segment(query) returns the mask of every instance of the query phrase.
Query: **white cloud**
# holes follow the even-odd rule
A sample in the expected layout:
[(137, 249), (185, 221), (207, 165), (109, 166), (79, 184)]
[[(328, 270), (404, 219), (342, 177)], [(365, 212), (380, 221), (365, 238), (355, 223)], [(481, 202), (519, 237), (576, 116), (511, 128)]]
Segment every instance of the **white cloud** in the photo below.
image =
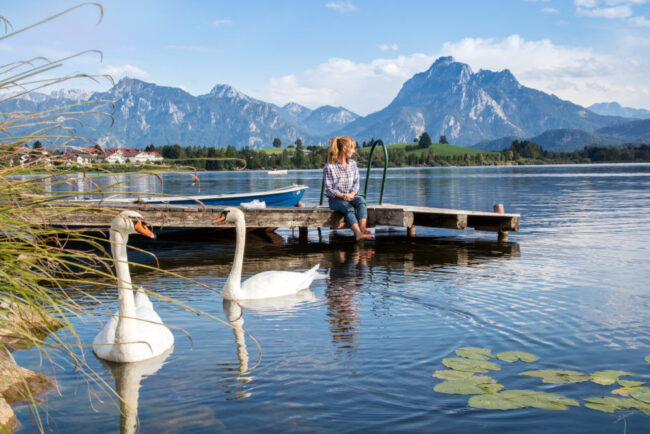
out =
[(151, 77), (150, 74), (139, 68), (132, 65), (126, 64), (118, 66), (109, 65), (99, 71), (101, 75), (102, 74), (107, 74), (113, 77), (116, 82), (122, 78), (127, 77), (134, 78), (146, 81), (151, 81)]
[(378, 44), (378, 48), (382, 51), (395, 51), (399, 50), (399, 48), (398, 44)]
[(337, 2), (331, 2), (326, 4), (326, 7), (341, 13), (346, 13), (353, 12), (357, 11), (357, 7), (353, 4), (351, 2), (339, 1)]
[(598, 2), (598, 0), (574, 0), (574, 5), (578, 7), (584, 7), (588, 8), (597, 6)]
[(559, 10), (550, 7), (546, 7), (542, 9), (542, 12), (552, 14), (559, 14)]
[(646, 19), (644, 16), (637, 16), (629, 18), (629, 22), (636, 27), (650, 27), (650, 20)]
[(549, 93), (585, 106), (600, 101), (617, 101), (625, 105), (636, 107), (647, 107), (650, 100), (650, 86), (647, 81), (647, 72), (650, 68), (650, 56), (643, 56), (650, 48), (650, 44), (647, 40), (640, 38), (623, 41), (625, 49), (613, 55), (608, 55), (589, 48), (557, 45), (546, 39), (533, 41), (525, 40), (516, 34), (502, 39), (469, 38), (445, 43), (438, 53), (379, 58), (366, 63), (360, 63), (347, 59), (335, 58), (300, 73), (271, 79), (265, 88), (247, 92), (261, 99), (281, 105), (293, 101), (312, 108), (327, 104), (337, 106), (341, 105), (361, 115), (381, 110), (393, 100), (406, 80), (410, 79), (414, 74), (427, 70), (438, 56), (451, 55), (458, 61), (469, 64), (473, 70), (486, 69), (494, 71), (509, 69), (523, 85)]
[(625, 43), (628, 49), (615, 55), (607, 55), (588, 48), (555, 45), (549, 40), (527, 41), (516, 34), (503, 39), (468, 38), (457, 42), (444, 43), (443, 54), (455, 56), (456, 60), (469, 64), (475, 70), (480, 68), (494, 70), (510, 69), (516, 77), (523, 85), (555, 94), (561, 98), (583, 105), (589, 105), (595, 102), (606, 101), (615, 101), (632, 106), (645, 107), (650, 99), (650, 89), (646, 77), (650, 62), (642, 53), (648, 52), (643, 40), (629, 41)]
[(436, 57), (422, 54), (413, 54), (409, 56), (400, 56), (391, 59), (383, 58), (375, 59), (368, 63), (358, 63), (348, 59), (334, 58), (301, 73), (272, 79), (267, 87), (253, 92), (261, 99), (282, 105), (293, 101), (312, 108), (328, 104), (337, 106), (341, 105), (359, 114), (364, 115), (382, 109), (392, 101), (405, 81), (416, 73), (426, 70), (434, 61)]
[(626, 5), (619, 6), (604, 8), (577, 8), (576, 13), (578, 16), (595, 17), (610, 19), (615, 19), (626, 18), (632, 15), (632, 12), (630, 7)]
[(214, 21), (213, 22), (213, 26), (218, 27), (219, 27), (223, 25), (230, 24), (232, 23), (232, 20), (228, 19), (218, 19)]

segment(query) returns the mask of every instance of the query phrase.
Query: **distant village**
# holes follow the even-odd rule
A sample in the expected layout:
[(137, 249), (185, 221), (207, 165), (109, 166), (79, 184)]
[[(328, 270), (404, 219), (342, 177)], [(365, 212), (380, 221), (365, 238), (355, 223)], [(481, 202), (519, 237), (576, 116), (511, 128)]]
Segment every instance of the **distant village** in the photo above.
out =
[(146, 164), (159, 163), (163, 161), (162, 155), (157, 152), (148, 152), (140, 149), (130, 148), (126, 148), (104, 149), (99, 146), (85, 149), (81, 148), (72, 150), (60, 151), (54, 151), (38, 146), (31, 148), (27, 146), (23, 146), (15, 150), (20, 159), (15, 162), (24, 165), (32, 161), (39, 160), (42, 162), (51, 163), (62, 164), (70, 166), (88, 166), (96, 163), (115, 164), (124, 164), (128, 163), (139, 164)]

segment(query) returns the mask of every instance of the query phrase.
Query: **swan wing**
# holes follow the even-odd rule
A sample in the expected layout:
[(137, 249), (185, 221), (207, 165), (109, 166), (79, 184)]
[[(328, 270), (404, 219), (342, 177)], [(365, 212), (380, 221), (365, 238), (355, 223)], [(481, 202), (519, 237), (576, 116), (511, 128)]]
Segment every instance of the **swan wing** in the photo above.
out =
[(268, 271), (260, 273), (251, 277), (241, 284), (242, 299), (256, 299), (280, 297), (293, 294), (309, 287), (314, 279), (318, 274), (314, 269), (304, 272), (282, 271)]

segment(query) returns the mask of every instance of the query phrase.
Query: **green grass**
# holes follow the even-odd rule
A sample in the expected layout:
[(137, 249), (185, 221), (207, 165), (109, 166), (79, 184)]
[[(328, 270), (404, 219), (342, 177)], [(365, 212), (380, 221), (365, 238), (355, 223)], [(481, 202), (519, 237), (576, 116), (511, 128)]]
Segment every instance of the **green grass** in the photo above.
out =
[[(468, 154), (473, 156), (478, 154), (493, 153), (493, 152), (479, 150), (446, 144), (434, 143), (429, 148), (423, 149), (417, 149), (410, 151), (405, 151), (409, 154), (413, 153), (419, 155), (428, 151), (431, 150), (438, 156), (455, 156)], [(389, 153), (392, 151), (400, 149), (404, 149), (408, 146), (416, 146), (418, 143), (413, 142), (409, 143), (402, 143), (386, 145)], [(362, 148), (361, 153), (365, 154), (370, 152), (370, 148)], [(376, 148), (375, 153), (382, 152)]]
[[(468, 154), (472, 156), (480, 154), (492, 154), (496, 152), (486, 151), (446, 144), (435, 143), (426, 149), (417, 149), (410, 151), (406, 151), (408, 155), (412, 153), (418, 155), (431, 150), (437, 155), (442, 156), (455, 156)], [(390, 144), (386, 145), (389, 152), (400, 149), (404, 149), (408, 146), (416, 146), (418, 143), (413, 142), (409, 143), (404, 143)], [(270, 149), (263, 149), (260, 151), (270, 154), (278, 154), (288, 148), (274, 148)], [(368, 147), (364, 148), (358, 147), (357, 149), (360, 154), (368, 154), (371, 148)], [(376, 149), (375, 153), (381, 153), (380, 149)], [(295, 148), (289, 148), (290, 151), (295, 151)]]

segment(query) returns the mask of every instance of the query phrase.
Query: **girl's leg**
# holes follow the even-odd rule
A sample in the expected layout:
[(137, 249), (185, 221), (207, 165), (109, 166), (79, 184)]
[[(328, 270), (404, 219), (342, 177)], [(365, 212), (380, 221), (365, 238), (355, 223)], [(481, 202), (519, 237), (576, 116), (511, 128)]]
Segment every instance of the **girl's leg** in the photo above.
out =
[(359, 226), (359, 222), (355, 212), (355, 208), (352, 203), (341, 199), (329, 199), (329, 208), (333, 210), (341, 212), (344, 216), (346, 222), (351, 229), (354, 232), (356, 240), (359, 241), (364, 239), (368, 239), (368, 236), (362, 232)]
[(358, 218), (360, 230), (363, 234), (370, 234), (370, 232), (367, 228), (367, 208), (365, 200), (362, 196), (355, 196), (354, 201), (350, 202), (356, 210), (356, 215)]

